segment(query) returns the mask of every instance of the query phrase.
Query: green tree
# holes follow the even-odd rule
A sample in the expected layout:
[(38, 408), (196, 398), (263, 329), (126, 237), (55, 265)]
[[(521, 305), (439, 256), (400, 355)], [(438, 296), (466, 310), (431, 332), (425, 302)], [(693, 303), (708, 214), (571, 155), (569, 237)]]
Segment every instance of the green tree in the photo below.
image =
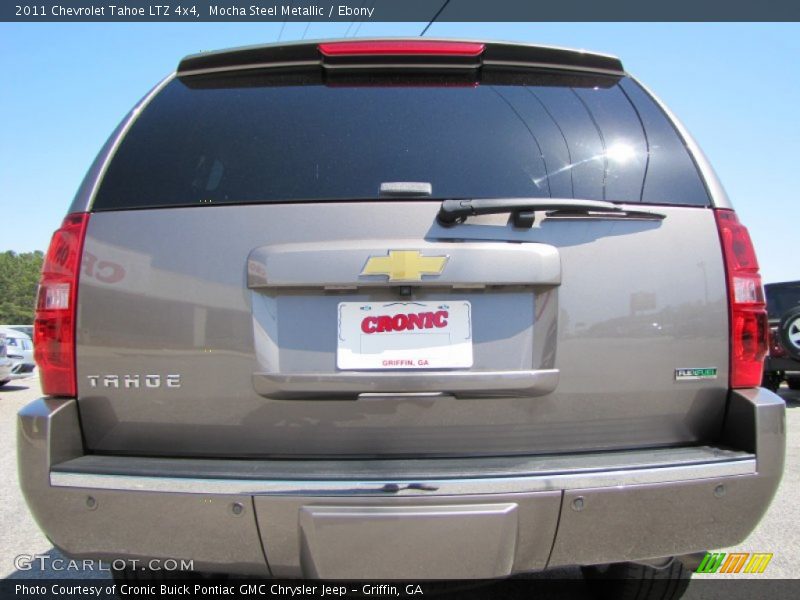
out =
[(43, 261), (43, 253), (39, 251), (18, 254), (12, 251), (0, 252), (0, 324), (33, 324), (36, 292)]

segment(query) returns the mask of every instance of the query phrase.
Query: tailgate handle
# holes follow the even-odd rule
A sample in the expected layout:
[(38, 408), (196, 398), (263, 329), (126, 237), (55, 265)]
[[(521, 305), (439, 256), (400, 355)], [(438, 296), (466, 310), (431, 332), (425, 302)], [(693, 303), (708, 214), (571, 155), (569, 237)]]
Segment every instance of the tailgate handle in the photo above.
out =
[(253, 373), (252, 380), (255, 391), (261, 395), (276, 399), (356, 399), (363, 394), (381, 394), (388, 396), (411, 393), (428, 392), (459, 397), (480, 396), (541, 396), (553, 392), (558, 385), (559, 377), (558, 369), (538, 370), (484, 371), (441, 371), (421, 373), (417, 371), (404, 373), (394, 372), (351, 371), (332, 374), (304, 373)]
[(393, 252), (410, 252), (422, 257), (446, 257), (446, 266), (441, 274), (420, 273), (419, 279), (412, 280), (414, 286), (451, 287), (476, 285), (489, 286), (556, 286), (561, 284), (561, 261), (558, 249), (548, 244), (531, 242), (517, 243), (483, 241), (477, 242), (433, 242), (424, 240), (389, 239), (378, 242), (373, 240), (357, 240), (296, 243), (262, 246), (251, 250), (247, 262), (247, 285), (249, 289), (270, 291), (291, 288), (323, 288), (382, 287), (394, 285), (408, 285), (408, 280), (393, 279), (390, 273), (365, 273), (365, 267), (370, 257), (391, 258)]

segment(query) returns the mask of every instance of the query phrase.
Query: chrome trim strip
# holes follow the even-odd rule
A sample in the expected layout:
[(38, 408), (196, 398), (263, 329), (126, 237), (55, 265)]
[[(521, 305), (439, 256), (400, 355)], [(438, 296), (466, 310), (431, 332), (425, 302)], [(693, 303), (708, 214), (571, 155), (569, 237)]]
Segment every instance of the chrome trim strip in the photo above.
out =
[(482, 65), (488, 66), (535, 68), (540, 68), (550, 70), (563, 70), (619, 76), (624, 76), (626, 72), (614, 69), (605, 69), (593, 67), (577, 65), (568, 65), (559, 63), (555, 63), (516, 61), (484, 60)]
[(507, 371), (433, 371), (427, 372), (347, 371), (334, 374), (296, 373), (291, 374), (260, 372), (252, 374), (252, 380), (255, 391), (264, 396), (276, 398), (315, 394), (330, 395), (332, 390), (338, 394), (351, 393), (390, 393), (400, 390), (405, 392), (478, 393), (524, 393), (537, 396), (552, 392), (558, 385), (560, 373), (558, 369), (541, 369), (537, 370)]
[(524, 477), (472, 479), (356, 481), (204, 479), (50, 472), (50, 486), (57, 487), (174, 493), (315, 496), (345, 495), (350, 496), (368, 495), (385, 497), (412, 496), (441, 496), (452, 495), (521, 493), (675, 482), (756, 474), (756, 459), (747, 459), (676, 467), (667, 467)]
[(234, 65), (222, 67), (218, 67), (177, 72), (178, 77), (202, 75), (227, 72), (231, 71), (235, 72), (237, 71), (289, 67), (298, 67), (319, 66), (322, 61), (316, 60), (314, 61), (295, 61), (277, 62), (251, 63), (239, 65)]
[[(456, 244), (446, 242), (388, 238), (382, 240), (354, 238), (340, 241), (275, 244), (253, 248), (247, 258), (246, 284), (249, 289), (276, 288), (306, 288), (318, 290), (327, 287), (351, 289), (370, 287), (388, 288), (411, 284), (415, 287), (450, 288), (456, 286), (557, 286), (562, 282), (560, 253), (554, 246), (542, 243), (512, 244), (496, 241), (466, 241)], [(425, 274), (423, 279), (415, 281), (390, 280), (387, 274), (363, 274), (367, 258), (387, 256), (390, 251), (407, 251), (446, 258), (446, 269), (440, 274)], [(319, 269), (320, 260), (325, 264), (325, 271)]]
[(332, 70), (385, 69), (431, 69), (464, 70), (478, 69), (483, 66), (534, 68), (553, 70), (563, 70), (620, 76), (624, 76), (624, 72), (611, 69), (604, 69), (555, 63), (513, 61), (485, 60), (484, 61), (466, 64), (438, 63), (395, 63), (331, 64), (320, 61), (299, 61), (255, 63), (177, 72), (178, 77), (193, 76), (247, 70), (267, 69), (285, 67), (304, 67), (321, 66), (326, 69)]
[(577, 65), (570, 65), (558, 63), (502, 61), (498, 60), (484, 60), (480, 62), (465, 64), (439, 63), (397, 63), (331, 64), (320, 61), (297, 61), (256, 63), (183, 71), (176, 73), (180, 77), (202, 75), (229, 72), (287, 67), (306, 67), (321, 66), (326, 69), (332, 70), (385, 69), (431, 69), (464, 70), (478, 69), (483, 66), (534, 68), (553, 70), (562, 70), (620, 76), (624, 76), (625, 72), (612, 69), (603, 69)]

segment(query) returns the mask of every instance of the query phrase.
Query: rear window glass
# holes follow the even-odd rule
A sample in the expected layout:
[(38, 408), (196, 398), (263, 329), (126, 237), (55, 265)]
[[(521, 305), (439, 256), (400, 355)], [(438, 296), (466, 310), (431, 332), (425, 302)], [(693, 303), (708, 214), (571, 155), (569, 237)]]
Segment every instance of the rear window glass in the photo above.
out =
[(777, 284), (769, 284), (765, 286), (767, 302), (768, 315), (770, 319), (780, 319), (785, 314), (792, 309), (800, 307), (800, 281)]
[(322, 81), (319, 76), (289, 77), (259, 75), (174, 79), (153, 99), (127, 133), (108, 168), (94, 203), (95, 210), (239, 203), (377, 199), (382, 182), (429, 182), (435, 198), (549, 197), (707, 206), (709, 198), (696, 168), (679, 136), (661, 111), (636, 83), (626, 78), (533, 73), (485, 75), (480, 83), (408, 78)]

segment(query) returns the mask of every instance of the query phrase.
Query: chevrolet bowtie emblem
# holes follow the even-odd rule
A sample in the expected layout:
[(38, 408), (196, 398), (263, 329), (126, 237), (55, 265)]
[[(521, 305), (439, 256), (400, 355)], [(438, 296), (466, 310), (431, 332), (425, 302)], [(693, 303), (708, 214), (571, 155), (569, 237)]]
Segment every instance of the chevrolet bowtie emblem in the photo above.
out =
[(418, 251), (390, 250), (387, 256), (374, 256), (369, 258), (363, 270), (360, 275), (387, 275), (389, 281), (421, 281), (423, 275), (437, 275), (441, 274), (448, 260), (448, 256), (424, 256)]

